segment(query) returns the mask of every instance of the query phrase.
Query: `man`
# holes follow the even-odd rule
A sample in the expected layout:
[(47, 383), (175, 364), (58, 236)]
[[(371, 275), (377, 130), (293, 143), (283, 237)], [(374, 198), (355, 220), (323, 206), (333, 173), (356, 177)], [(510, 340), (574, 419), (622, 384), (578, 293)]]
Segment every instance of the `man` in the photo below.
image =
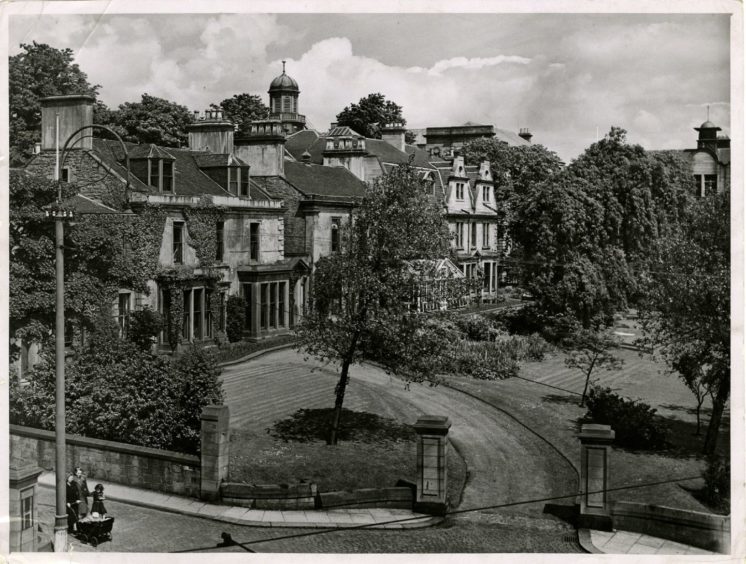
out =
[(80, 467), (75, 467), (75, 480), (78, 490), (78, 496), (79, 502), (77, 507), (78, 517), (80, 519), (84, 518), (88, 513), (88, 497), (90, 496), (85, 475)]
[(80, 502), (79, 495), (79, 489), (75, 481), (75, 477), (72, 474), (68, 476), (66, 486), (66, 500), (68, 524), (68, 533), (74, 533), (79, 516), (78, 513), (78, 506)]

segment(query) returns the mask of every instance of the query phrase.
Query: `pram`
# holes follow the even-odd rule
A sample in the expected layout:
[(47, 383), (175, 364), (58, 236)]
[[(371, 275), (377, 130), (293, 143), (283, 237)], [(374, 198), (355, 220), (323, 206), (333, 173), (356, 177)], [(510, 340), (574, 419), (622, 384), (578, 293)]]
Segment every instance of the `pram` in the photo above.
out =
[(82, 542), (88, 543), (95, 548), (101, 542), (108, 540), (112, 540), (112, 530), (114, 521), (114, 517), (108, 516), (101, 518), (95, 518), (89, 515), (81, 519), (77, 519), (77, 512), (71, 508), (76, 517), (77, 531), (76, 537)]

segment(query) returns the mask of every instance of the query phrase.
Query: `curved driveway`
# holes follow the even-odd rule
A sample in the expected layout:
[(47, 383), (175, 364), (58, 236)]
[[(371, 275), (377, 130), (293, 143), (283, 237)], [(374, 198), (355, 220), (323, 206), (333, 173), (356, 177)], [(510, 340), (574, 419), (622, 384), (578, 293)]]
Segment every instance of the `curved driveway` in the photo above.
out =
[[(351, 379), (344, 405), (351, 409), (362, 409), (413, 423), (420, 414), (447, 415), (452, 423), (449, 437), (465, 460), (469, 472), (462, 502), (458, 510), (485, 508), (480, 512), (464, 514), (473, 519), (503, 522), (514, 522), (530, 516), (535, 527), (546, 503), (523, 504), (497, 510), (488, 509), (492, 506), (572, 494), (577, 490), (576, 476), (568, 463), (547, 444), (507, 415), (478, 399), (448, 387), (413, 384), (407, 386), (400, 380), (371, 365), (356, 365), (351, 368)], [(227, 403), (231, 409), (231, 424), (235, 427), (265, 427), (301, 408), (328, 407), (333, 405), (333, 392), (337, 377), (335, 367), (304, 359), (302, 355), (290, 349), (268, 354), (245, 363), (224, 368), (223, 377)], [(551, 502), (566, 505), (574, 500)], [(550, 520), (545, 525), (554, 526)]]

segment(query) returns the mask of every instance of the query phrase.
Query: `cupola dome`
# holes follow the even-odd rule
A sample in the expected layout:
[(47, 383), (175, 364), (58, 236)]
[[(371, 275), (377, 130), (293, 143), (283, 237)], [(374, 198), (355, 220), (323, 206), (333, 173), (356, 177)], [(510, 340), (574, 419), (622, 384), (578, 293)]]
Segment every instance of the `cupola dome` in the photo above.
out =
[(268, 92), (271, 94), (275, 92), (299, 92), (299, 88), (297, 82), (285, 72), (285, 65), (286, 61), (283, 61), (283, 70), (282, 74), (273, 79), (270, 85)]

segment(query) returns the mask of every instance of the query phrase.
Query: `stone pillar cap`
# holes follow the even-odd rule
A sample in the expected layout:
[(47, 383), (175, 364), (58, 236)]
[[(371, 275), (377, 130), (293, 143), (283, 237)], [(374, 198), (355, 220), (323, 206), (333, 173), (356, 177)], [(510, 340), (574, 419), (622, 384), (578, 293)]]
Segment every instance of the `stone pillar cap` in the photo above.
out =
[(581, 431), (578, 436), (580, 439), (593, 440), (593, 439), (600, 440), (613, 440), (615, 436), (615, 433), (609, 425), (595, 424), (582, 424)]
[(44, 470), (44, 469), (34, 464), (28, 464), (20, 466), (16, 463), (11, 465), (9, 469), (9, 481), (12, 486), (15, 483), (36, 479)]
[(222, 413), (225, 413), (226, 418), (229, 414), (229, 409), (227, 405), (208, 405), (203, 407), (201, 414), (201, 419), (216, 420), (219, 418)]
[(448, 416), (426, 415), (422, 415), (417, 421), (414, 426), (415, 430), (419, 433), (430, 432), (438, 432), (442, 433), (447, 432), (451, 425)]

